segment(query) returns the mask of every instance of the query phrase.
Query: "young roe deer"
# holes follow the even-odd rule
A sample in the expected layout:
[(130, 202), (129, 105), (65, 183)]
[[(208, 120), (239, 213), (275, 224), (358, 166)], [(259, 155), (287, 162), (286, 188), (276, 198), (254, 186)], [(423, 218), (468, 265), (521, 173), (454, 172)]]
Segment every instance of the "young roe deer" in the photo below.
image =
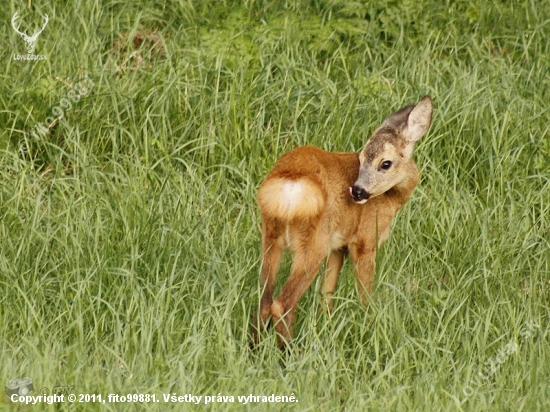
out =
[[(258, 344), (260, 334), (272, 317), (280, 348), (284, 349), (292, 338), (293, 322), (298, 302), (315, 278), (323, 261), (328, 257), (322, 293), (329, 311), (332, 307), (332, 298), (345, 255), (349, 252), (354, 265), (358, 290), (361, 300), (365, 303), (372, 290), (375, 270), (375, 254), (378, 246), (389, 238), (391, 222), (398, 210), (405, 204), (419, 180), (418, 171), (413, 159), (414, 144), (429, 130), (432, 116), (432, 100), (426, 95), (415, 105), (409, 105), (390, 115), (374, 133), (360, 153), (335, 153), (308, 146), (295, 149), (282, 156), (260, 186), (257, 198), (262, 217), (262, 266), (260, 276), (262, 292), (259, 312), (255, 321), (252, 346)], [(292, 272), (277, 298), (273, 301), (275, 281), (284, 247), (293, 252)]]

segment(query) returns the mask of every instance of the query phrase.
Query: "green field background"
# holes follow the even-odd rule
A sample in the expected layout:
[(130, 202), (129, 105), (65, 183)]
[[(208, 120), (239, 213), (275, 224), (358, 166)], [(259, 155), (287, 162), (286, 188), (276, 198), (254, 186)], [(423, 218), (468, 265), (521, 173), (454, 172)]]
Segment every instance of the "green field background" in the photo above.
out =
[[(550, 411), (550, 3), (546, 1), (394, 1), (294, 0), (64, 1), (7, 0), (0, 12), (0, 380), (31, 376), (35, 395), (69, 387), (73, 394), (156, 394), (161, 403), (85, 403), (30, 406), (29, 410), (62, 411), (242, 411)], [(256, 352), (249, 351), (250, 321), (259, 303), (260, 229), (255, 193), (264, 176), (284, 152), (308, 143), (331, 151), (358, 151), (387, 115), (429, 93), (434, 101), (433, 124), (415, 150), (422, 181), (394, 222), (391, 239), (379, 250), (374, 292), (366, 309), (358, 302), (351, 265), (345, 264), (335, 298), (334, 314), (323, 314), (317, 279), (298, 308), (294, 346), (285, 360), (278, 351), (274, 334), (268, 332)], [(19, 28), (31, 34), (41, 27), (44, 12), (50, 17), (33, 50), (45, 60), (17, 60), (26, 53), (25, 43), (12, 27), (11, 18), (19, 10)], [(237, 396), (294, 396), (297, 402), (239, 402)], [(201, 404), (163, 402), (163, 394), (204, 396)], [(290, 259), (284, 258), (278, 287), (288, 274)], [(0, 409), (17, 410), (23, 404), (10, 404), (4, 396)]]

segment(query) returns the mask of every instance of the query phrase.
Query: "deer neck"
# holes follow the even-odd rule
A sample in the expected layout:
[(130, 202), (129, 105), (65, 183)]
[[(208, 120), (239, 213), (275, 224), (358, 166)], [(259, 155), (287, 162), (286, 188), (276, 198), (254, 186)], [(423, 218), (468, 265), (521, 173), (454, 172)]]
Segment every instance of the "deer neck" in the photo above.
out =
[(403, 204), (407, 202), (414, 189), (417, 185), (419, 180), (419, 173), (416, 166), (413, 162), (409, 167), (409, 171), (405, 175), (406, 177), (402, 181), (387, 192), (388, 196), (394, 199), (397, 204), (397, 208), (400, 208)]

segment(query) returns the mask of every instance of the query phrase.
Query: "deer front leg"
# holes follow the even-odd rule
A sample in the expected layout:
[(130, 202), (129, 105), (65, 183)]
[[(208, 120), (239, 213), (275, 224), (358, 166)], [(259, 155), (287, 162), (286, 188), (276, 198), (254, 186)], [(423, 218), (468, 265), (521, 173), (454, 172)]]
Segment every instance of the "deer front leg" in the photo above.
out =
[(334, 250), (330, 253), (327, 265), (327, 269), (326, 271), (322, 288), (322, 295), (327, 309), (330, 315), (333, 307), (333, 299), (332, 297), (335, 291), (338, 279), (344, 260), (345, 251), (339, 250)]
[(354, 264), (358, 293), (361, 301), (364, 305), (368, 305), (368, 297), (372, 292), (375, 273), (375, 267), (376, 245), (375, 241), (371, 242), (365, 241), (360, 241), (350, 247), (350, 252), (351, 258)]

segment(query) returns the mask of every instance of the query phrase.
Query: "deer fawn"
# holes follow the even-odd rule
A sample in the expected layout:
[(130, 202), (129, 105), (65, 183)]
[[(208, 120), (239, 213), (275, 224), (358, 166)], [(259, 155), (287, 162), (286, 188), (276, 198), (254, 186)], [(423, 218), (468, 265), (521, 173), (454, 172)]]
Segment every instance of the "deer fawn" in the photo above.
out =
[[(332, 298), (345, 255), (349, 252), (354, 265), (358, 290), (361, 300), (365, 303), (372, 290), (375, 268), (375, 255), (378, 246), (389, 238), (391, 222), (397, 211), (405, 204), (419, 180), (418, 171), (413, 159), (414, 144), (424, 136), (430, 127), (432, 115), (432, 100), (427, 95), (415, 105), (406, 106), (388, 117), (374, 133), (360, 153), (333, 153), (309, 146), (298, 148), (282, 156), (260, 186), (257, 198), (262, 217), (262, 266), (260, 276), (262, 291), (260, 306), (255, 323), (252, 346), (258, 344), (260, 332), (265, 328), (270, 318), (273, 319), (280, 349), (285, 349), (292, 337), (293, 322), (298, 302), (315, 278), (323, 261), (328, 257), (322, 291), (329, 313), (332, 308)], [(292, 272), (277, 298), (273, 301), (275, 280), (284, 247), (293, 252)]]

